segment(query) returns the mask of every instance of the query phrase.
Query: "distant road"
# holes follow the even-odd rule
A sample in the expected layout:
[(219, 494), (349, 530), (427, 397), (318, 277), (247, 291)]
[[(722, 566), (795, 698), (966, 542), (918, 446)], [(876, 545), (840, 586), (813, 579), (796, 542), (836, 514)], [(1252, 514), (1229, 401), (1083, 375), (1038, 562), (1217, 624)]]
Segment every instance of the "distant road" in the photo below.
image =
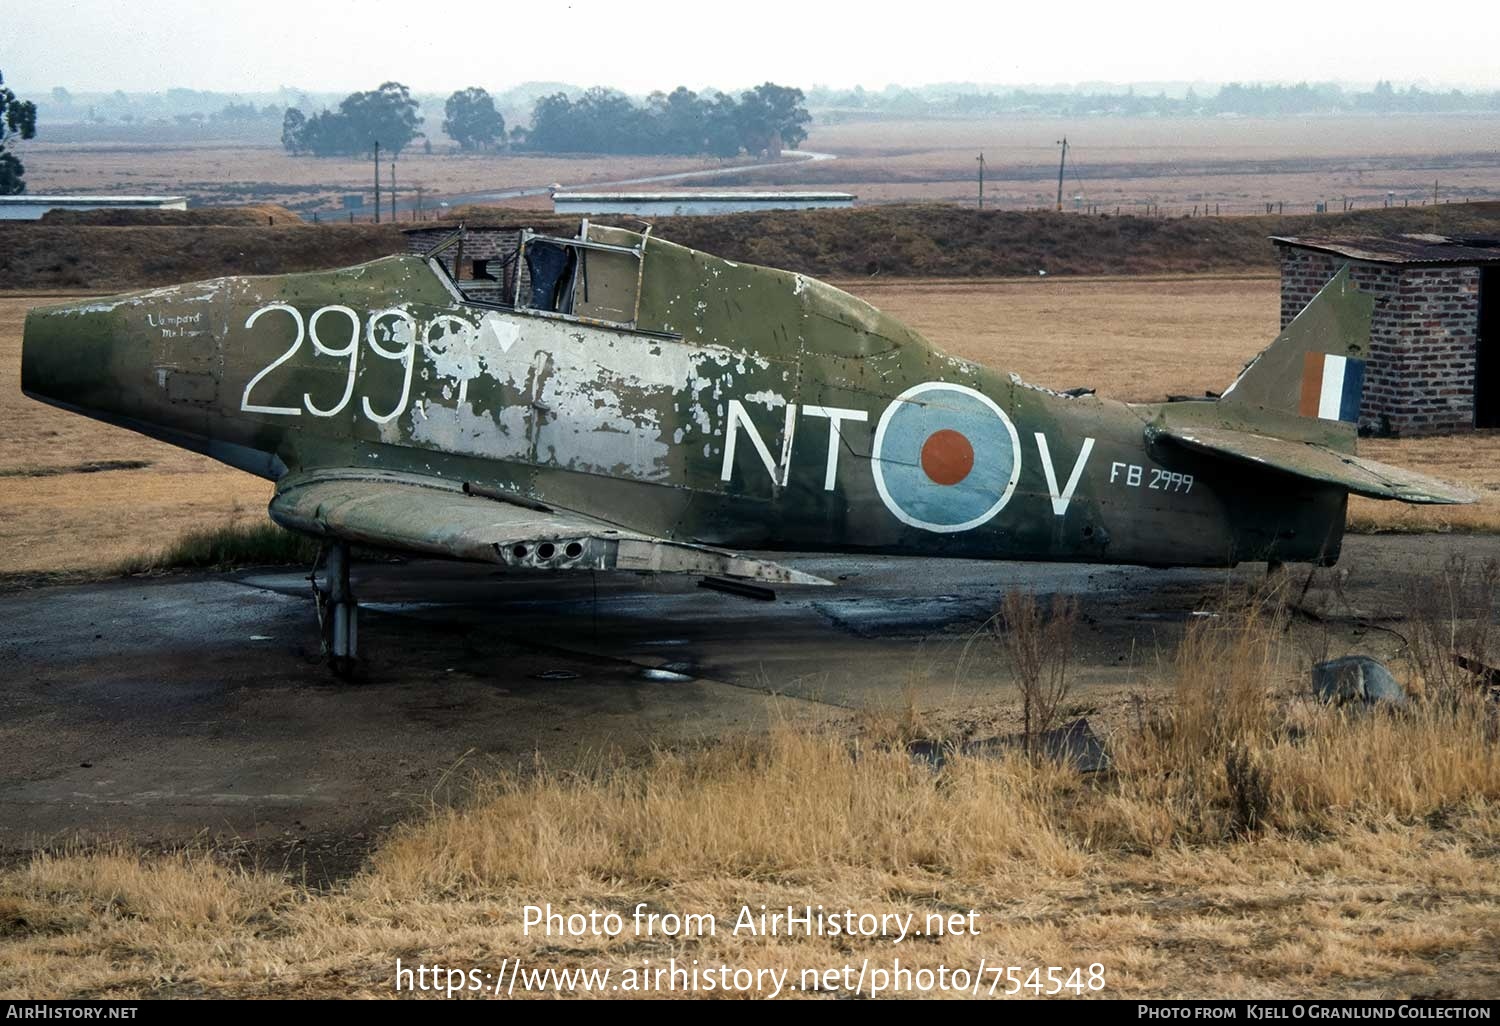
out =
[[(435, 206), (427, 205), (426, 209), (490, 203), (506, 200), (548, 194), (555, 184), (560, 184), (563, 189), (583, 188), (604, 189), (623, 186), (684, 181), (730, 175), (752, 170), (838, 159), (836, 154), (799, 150), (784, 150), (780, 160), (762, 163), (746, 164), (608, 181), (593, 181), (581, 183), (551, 183), (544, 185), (531, 185), (499, 190), (458, 194), (447, 197)], [(373, 205), (367, 204), (362, 207), (345, 209), (329, 216), (330, 220), (353, 213), (357, 217), (373, 216)], [(397, 199), (397, 213), (415, 210), (415, 201)], [(382, 216), (386, 216), (390, 209), (388, 202), (381, 209)]]

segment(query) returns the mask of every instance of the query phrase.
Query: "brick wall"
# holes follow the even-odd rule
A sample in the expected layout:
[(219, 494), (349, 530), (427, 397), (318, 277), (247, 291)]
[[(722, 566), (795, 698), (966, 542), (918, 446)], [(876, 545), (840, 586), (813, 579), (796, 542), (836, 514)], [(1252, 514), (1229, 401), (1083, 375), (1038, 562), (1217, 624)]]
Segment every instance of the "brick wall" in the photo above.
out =
[[(503, 261), (513, 255), (519, 245), (520, 230), (516, 228), (469, 228), (462, 243), (462, 266), (459, 270), (463, 291), (472, 298), (493, 302), (509, 302), (514, 290), (514, 265), (502, 269)], [(421, 256), (455, 231), (452, 226), (430, 228), (405, 232), (406, 252)], [(473, 262), (480, 260), (489, 261), (488, 273), (502, 280), (494, 283), (472, 281)], [(458, 254), (456, 243), (438, 257), (452, 274)], [(526, 285), (523, 272), (523, 290)]]
[(1476, 363), (1480, 273), (1478, 267), (1448, 267), (1424, 269), (1406, 268), (1402, 277), (1397, 328), (1405, 348), (1404, 378), (1409, 384), (1406, 415), (1396, 429), (1405, 434), (1424, 434), (1473, 429), (1475, 420)]
[(1421, 268), (1351, 261), (1337, 255), (1279, 245), (1282, 278), (1281, 323), (1284, 328), (1346, 262), (1356, 286), (1376, 298), (1359, 426), (1366, 431), (1391, 431), (1403, 435), (1430, 434), (1472, 429), (1474, 422), (1475, 355), (1478, 318), (1478, 268), (1468, 267)]

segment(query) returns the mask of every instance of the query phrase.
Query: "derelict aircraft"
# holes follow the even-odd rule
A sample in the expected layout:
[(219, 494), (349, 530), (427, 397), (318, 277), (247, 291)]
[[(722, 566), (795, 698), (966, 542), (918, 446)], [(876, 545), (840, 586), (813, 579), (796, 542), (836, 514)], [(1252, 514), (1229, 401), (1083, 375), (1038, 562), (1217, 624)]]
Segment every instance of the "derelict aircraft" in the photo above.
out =
[(1412, 503), (1474, 502), (1463, 489), (1354, 455), (1372, 303), (1342, 270), (1218, 398), (1138, 405), (1046, 389), (938, 350), (915, 332), (856, 297), (801, 274), (724, 260), (642, 232), (584, 222), (574, 239), (517, 230), (491, 241), (499, 258), (463, 266), (463, 227), (424, 255), (396, 255), (344, 269), (260, 277), (229, 277), (34, 310), (25, 321), (21, 387), (32, 398), (193, 450), (277, 483), (268, 513), (281, 526), (322, 540), (333, 665), (347, 669), (357, 654), (357, 607), (349, 586), (350, 545), (556, 572), (599, 571), (698, 575), (710, 586), (769, 597), (769, 586), (831, 583), (743, 551), (828, 552), (1179, 566), (1229, 566), (1241, 561), (1333, 563), (1339, 555), (1349, 493)]

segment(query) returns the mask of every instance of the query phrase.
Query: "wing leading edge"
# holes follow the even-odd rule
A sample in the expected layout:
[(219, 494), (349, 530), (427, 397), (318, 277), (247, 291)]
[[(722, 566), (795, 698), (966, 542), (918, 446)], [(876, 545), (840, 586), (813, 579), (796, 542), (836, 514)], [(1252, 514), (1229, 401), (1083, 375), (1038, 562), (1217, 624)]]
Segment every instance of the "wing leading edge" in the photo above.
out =
[(1464, 504), (1478, 501), (1478, 496), (1468, 490), (1432, 477), (1341, 452), (1315, 443), (1269, 436), (1223, 428), (1187, 426), (1153, 426), (1147, 430), (1148, 440), (1164, 439), (1193, 450), (1264, 466), (1292, 475), (1341, 487), (1352, 493), (1377, 499), (1395, 500), (1413, 504)]
[(282, 482), (270, 504), (270, 516), (281, 526), (307, 534), (369, 546), (536, 570), (594, 570), (715, 576), (777, 584), (831, 584), (827, 580), (774, 563), (723, 550), (643, 534), (576, 513), (546, 508), (506, 497), (471, 494), (456, 483), (414, 475), (352, 471), (297, 475)]

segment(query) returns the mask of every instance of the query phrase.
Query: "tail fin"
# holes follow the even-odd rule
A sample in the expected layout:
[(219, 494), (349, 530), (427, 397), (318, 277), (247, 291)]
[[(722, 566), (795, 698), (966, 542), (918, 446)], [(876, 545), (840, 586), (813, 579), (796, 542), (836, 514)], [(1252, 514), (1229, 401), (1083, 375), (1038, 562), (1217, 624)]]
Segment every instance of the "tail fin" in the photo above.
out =
[(1221, 397), (1224, 403), (1353, 424), (1358, 421), (1374, 300), (1354, 286), (1346, 264), (1320, 291), (1311, 302), (1290, 322), (1276, 340), (1249, 363)]
[(1210, 412), (1163, 407), (1164, 414), (1146, 430), (1149, 442), (1164, 441), (1243, 466), (1257, 466), (1368, 497), (1424, 504), (1473, 503), (1479, 498), (1473, 492), (1429, 477), (1355, 456), (1355, 427), (1358, 417), (1374, 301), (1354, 286), (1345, 265), (1270, 345), (1248, 364)]

